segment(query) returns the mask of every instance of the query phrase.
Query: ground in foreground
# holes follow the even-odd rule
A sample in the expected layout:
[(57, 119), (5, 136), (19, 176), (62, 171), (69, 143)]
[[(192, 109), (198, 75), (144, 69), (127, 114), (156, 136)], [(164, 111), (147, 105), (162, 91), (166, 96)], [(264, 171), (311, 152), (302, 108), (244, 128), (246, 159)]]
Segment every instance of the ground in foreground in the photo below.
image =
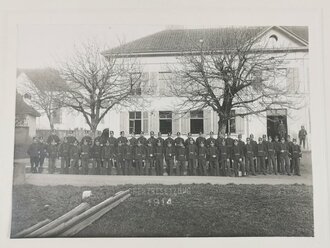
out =
[(81, 192), (90, 188), (93, 192), (93, 196), (87, 201), (94, 205), (104, 200), (120, 190), (131, 188), (133, 195), (124, 202), (75, 236), (80, 237), (162, 237), (217, 236), (221, 237), (232, 236), (313, 236), (313, 205), (312, 186), (294, 184), (290, 185), (240, 185), (232, 184), (222, 185), (200, 184), (178, 185), (161, 185), (149, 184), (145, 185), (129, 185), (94, 187), (53, 186), (38, 186), (26, 185), (13, 187), (12, 235), (46, 218), (53, 219), (63, 214), (81, 203)]

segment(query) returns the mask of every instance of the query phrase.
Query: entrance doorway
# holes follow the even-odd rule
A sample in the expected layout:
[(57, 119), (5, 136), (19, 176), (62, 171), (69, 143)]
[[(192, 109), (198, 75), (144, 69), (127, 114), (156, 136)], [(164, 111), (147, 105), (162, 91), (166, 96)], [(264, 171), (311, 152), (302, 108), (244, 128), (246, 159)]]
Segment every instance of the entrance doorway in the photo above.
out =
[(281, 137), (279, 128), (280, 129), (281, 129), (280, 125), (281, 121), (283, 123), (285, 135), (287, 134), (287, 129), (288, 131), (287, 124), (287, 110), (285, 109), (276, 109), (278, 110), (273, 110), (267, 111), (267, 136), (271, 136), (274, 140), (275, 136)]

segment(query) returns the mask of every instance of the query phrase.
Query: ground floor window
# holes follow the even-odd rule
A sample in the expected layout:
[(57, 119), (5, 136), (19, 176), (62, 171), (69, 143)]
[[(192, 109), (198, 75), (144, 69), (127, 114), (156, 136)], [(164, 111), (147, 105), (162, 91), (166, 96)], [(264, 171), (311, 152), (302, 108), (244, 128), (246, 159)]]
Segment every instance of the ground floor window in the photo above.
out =
[(204, 132), (204, 123), (203, 118), (204, 120), (203, 111), (201, 110), (190, 111), (190, 132), (193, 134), (198, 134), (200, 132)]
[(170, 111), (159, 111), (159, 129), (162, 134), (166, 134), (167, 133), (172, 132), (172, 112)]
[[(233, 117), (229, 119), (226, 124), (226, 133), (236, 133), (236, 119), (237, 118)], [(235, 115), (235, 110), (231, 110), (231, 115)]]
[(141, 119), (141, 112), (139, 111), (137, 112), (129, 112), (129, 132), (130, 134), (134, 132), (135, 133), (140, 133), (141, 131), (141, 124), (142, 126)]
[(287, 110), (285, 109), (273, 109), (275, 110), (271, 110), (267, 111), (267, 135), (273, 137), (271, 138), (275, 138), (275, 136), (282, 137), (282, 136), (286, 136), (288, 128), (287, 127)]

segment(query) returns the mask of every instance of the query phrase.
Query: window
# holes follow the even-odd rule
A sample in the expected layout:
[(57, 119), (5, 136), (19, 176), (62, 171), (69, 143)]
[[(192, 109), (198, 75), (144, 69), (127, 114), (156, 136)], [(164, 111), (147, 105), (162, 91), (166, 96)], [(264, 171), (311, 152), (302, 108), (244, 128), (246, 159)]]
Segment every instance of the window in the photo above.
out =
[(167, 133), (172, 132), (172, 112), (170, 111), (160, 111), (159, 114), (159, 122), (160, 132), (163, 134)]
[(129, 132), (130, 134), (134, 132), (135, 133), (140, 133), (141, 131), (141, 112), (129, 112)]
[(202, 110), (195, 110), (190, 112), (190, 132), (193, 134), (198, 134), (200, 132), (204, 132), (204, 123), (203, 118), (204, 118)]
[(142, 80), (141, 82), (142, 76), (142, 75), (144, 75), (139, 72), (135, 73), (133, 73), (130, 75), (130, 79), (133, 85), (131, 85), (131, 93), (129, 94), (134, 95), (140, 95), (142, 94), (142, 90), (141, 88)]
[[(231, 119), (227, 121), (226, 128), (226, 133), (236, 133), (236, 119), (237, 118), (233, 117)], [(235, 115), (235, 110), (231, 110), (231, 115)]]
[(159, 81), (158, 79), (159, 87), (159, 95), (163, 96), (167, 96), (171, 95), (171, 81), (172, 73), (170, 72), (159, 72)]
[(53, 123), (56, 124), (61, 124), (62, 122), (62, 110), (60, 109), (58, 109), (54, 111), (53, 114)]

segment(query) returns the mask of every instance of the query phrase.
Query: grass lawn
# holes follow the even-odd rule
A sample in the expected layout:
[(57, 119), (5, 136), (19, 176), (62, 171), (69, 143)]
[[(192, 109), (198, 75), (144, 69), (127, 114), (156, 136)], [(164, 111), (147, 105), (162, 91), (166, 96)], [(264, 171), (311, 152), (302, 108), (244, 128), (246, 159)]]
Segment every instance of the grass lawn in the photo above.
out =
[[(63, 214), (81, 203), (81, 194), (83, 190), (89, 189), (93, 190), (93, 196), (88, 200), (93, 206), (120, 190), (132, 188), (133, 195), (124, 202), (75, 236), (82, 237), (140, 237), (155, 236), (160, 237), (171, 236), (175, 237), (198, 236), (299, 236), (314, 236), (312, 186), (300, 185), (238, 185), (234, 184), (222, 185), (201, 184), (179, 185), (153, 185), (128, 185), (99, 187), (47, 186), (37, 186), (27, 185), (14, 187), (13, 194), (12, 235), (46, 218), (53, 219)], [(49, 204), (49, 208), (44, 208), (45, 204)]]

